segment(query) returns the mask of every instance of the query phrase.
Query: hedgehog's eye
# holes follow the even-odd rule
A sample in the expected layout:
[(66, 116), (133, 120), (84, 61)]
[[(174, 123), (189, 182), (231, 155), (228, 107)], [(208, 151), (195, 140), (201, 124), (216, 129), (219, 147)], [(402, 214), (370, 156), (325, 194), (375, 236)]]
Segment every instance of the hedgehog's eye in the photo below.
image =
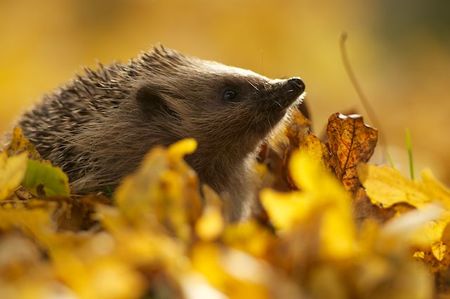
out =
[(238, 94), (237, 91), (230, 89), (226, 89), (223, 93), (223, 100), (227, 101), (231, 101), (235, 100)]

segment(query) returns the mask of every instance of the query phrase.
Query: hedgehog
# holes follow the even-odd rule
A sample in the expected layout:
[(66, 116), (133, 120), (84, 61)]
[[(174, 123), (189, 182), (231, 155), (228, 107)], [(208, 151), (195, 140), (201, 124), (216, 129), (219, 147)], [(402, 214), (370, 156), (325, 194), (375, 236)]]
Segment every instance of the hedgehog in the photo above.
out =
[(43, 97), (42, 101), (21, 116), (18, 123), (27, 138), (33, 143), (40, 154), (67, 173), (74, 193), (96, 192), (116, 187), (123, 177), (133, 172), (139, 165), (145, 154), (154, 146), (166, 146), (185, 138), (194, 138), (198, 144), (196, 152), (186, 157), (187, 163), (197, 172), (200, 182), (213, 188), (227, 202), (229, 219), (240, 219), (248, 215), (255, 204), (251, 173), (258, 148), (263, 141), (282, 124), (292, 110), (303, 98), (305, 86), (301, 78), (271, 79), (251, 71), (189, 56), (160, 45), (125, 63), (114, 63), (106, 66), (100, 65), (96, 70), (88, 69), (68, 83)]

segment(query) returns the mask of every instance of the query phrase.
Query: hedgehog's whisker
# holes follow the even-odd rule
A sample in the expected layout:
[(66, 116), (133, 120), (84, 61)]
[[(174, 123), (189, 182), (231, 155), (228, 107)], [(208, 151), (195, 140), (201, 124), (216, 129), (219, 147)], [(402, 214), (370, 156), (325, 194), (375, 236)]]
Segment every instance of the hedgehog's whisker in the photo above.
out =
[(247, 81), (255, 90), (259, 92), (260, 91), (256, 85), (255, 85), (251, 82), (249, 81), (251, 80), (247, 80)]

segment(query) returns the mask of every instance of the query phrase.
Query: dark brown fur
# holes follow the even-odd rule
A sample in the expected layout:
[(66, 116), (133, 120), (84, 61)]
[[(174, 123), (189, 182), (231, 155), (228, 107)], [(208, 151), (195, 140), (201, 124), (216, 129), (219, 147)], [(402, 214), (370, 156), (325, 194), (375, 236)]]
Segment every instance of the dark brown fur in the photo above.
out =
[[(195, 58), (185, 56), (172, 50), (157, 46), (151, 52), (145, 53), (125, 64), (113, 64), (94, 71), (87, 69), (85, 76), (78, 76), (71, 82), (45, 97), (42, 102), (22, 117), (20, 124), (26, 136), (34, 143), (43, 157), (62, 167), (69, 176), (73, 189), (77, 192), (97, 191), (107, 187), (115, 187), (124, 176), (132, 172), (136, 168), (147, 151), (155, 145), (168, 145), (183, 138), (192, 137), (198, 141), (198, 150), (186, 159), (197, 172), (201, 181), (210, 185), (225, 198), (230, 207), (230, 218), (239, 218), (251, 204), (249, 173), (257, 147), (284, 117), (288, 110), (304, 91), (303, 83), (297, 78), (286, 80), (273, 80), (249, 71)], [(226, 90), (233, 90), (238, 95), (231, 99), (224, 97)]]

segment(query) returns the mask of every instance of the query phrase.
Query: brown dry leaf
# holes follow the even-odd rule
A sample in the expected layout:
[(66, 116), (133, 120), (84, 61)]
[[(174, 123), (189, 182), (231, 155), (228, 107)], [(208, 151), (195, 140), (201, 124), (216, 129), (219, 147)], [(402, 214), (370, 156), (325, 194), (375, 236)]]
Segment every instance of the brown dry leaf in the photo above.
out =
[(264, 187), (270, 187), (280, 191), (296, 190), (297, 188), (291, 178), (288, 169), (288, 162), (292, 152), (310, 143), (309, 137), (314, 136), (311, 132), (311, 121), (304, 116), (299, 110), (294, 109), (291, 113), (291, 119), (285, 129), (272, 136), (271, 137), (270, 142), (262, 145), (259, 155), (259, 160), (263, 165), (259, 164), (256, 170), (258, 174), (264, 173), (260, 177)]
[(291, 114), (291, 121), (285, 132), (286, 137), (289, 139), (290, 150), (298, 149), (302, 140), (303, 140), (304, 136), (311, 132), (311, 121), (304, 116), (301, 112), (295, 109)]
[(61, 197), (51, 198), (59, 204), (55, 211), (53, 217), (57, 225), (58, 230), (82, 231), (92, 228), (98, 221), (95, 219), (96, 207), (99, 203), (105, 205), (111, 204), (111, 200), (100, 195), (87, 195), (80, 198), (65, 198)]
[(382, 208), (372, 203), (365, 190), (363, 187), (359, 187), (356, 191), (353, 198), (353, 209), (355, 220), (359, 223), (369, 218), (374, 219), (380, 222), (384, 222), (391, 218), (395, 215), (396, 211), (395, 207), (387, 208)]
[(339, 180), (341, 180), (345, 187), (348, 191), (355, 192), (360, 185), (357, 173), (357, 165), (362, 162), (367, 162), (373, 154), (378, 138), (378, 131), (364, 123), (362, 115), (353, 114), (348, 116), (338, 113), (334, 113), (329, 119), (327, 129), (328, 141), (328, 145), (331, 155), (329, 162), (331, 167), (334, 171)]

